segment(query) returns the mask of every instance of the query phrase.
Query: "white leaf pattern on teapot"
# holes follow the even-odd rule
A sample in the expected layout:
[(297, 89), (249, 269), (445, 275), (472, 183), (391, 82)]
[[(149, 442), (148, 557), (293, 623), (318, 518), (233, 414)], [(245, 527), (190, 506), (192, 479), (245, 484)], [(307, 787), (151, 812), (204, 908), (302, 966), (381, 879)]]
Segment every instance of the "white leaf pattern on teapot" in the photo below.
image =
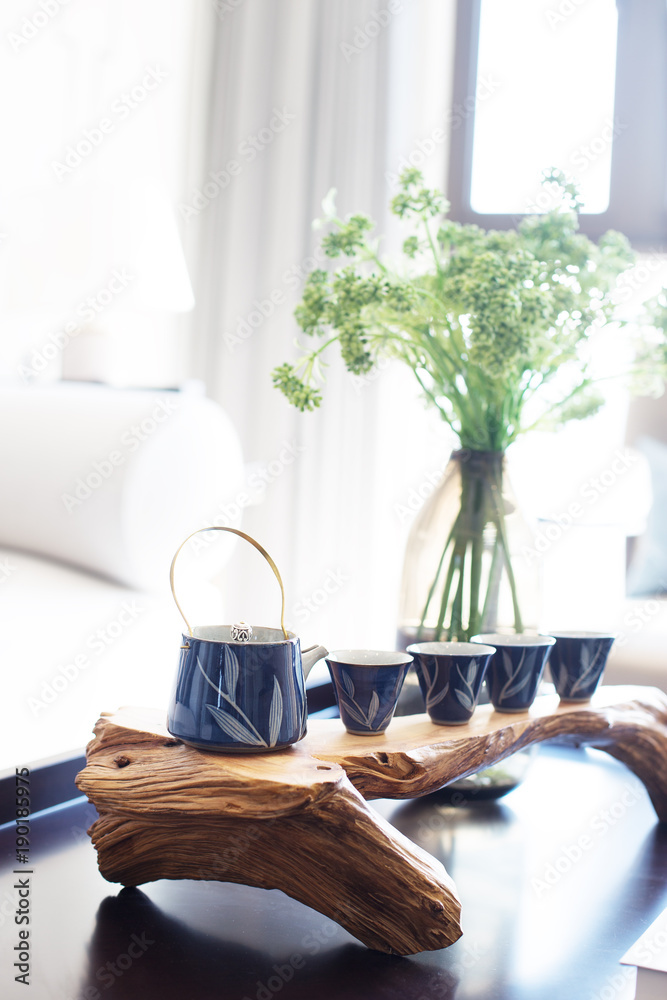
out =
[[(243, 725), (220, 706), (206, 706), (224, 732), (234, 740), (269, 749), (277, 744), (283, 717), (283, 700), (277, 677), (274, 676), (274, 687), (269, 717), (269, 743), (264, 739), (235, 700), (238, 677), (238, 661), (234, 652), (225, 647), (224, 680), (228, 690), (224, 691), (209, 679), (197, 655), (197, 666), (208, 684), (218, 693), (221, 698), (235, 710), (244, 721)], [(229, 693), (229, 683), (233, 681), (233, 696)]]

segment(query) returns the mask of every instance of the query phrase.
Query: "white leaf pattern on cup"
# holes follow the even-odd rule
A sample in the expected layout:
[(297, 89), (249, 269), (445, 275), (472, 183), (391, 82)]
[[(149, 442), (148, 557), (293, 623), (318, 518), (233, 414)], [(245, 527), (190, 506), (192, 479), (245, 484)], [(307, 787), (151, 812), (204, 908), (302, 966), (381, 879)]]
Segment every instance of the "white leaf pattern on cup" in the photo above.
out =
[(341, 669), (341, 677), (342, 683), (346, 691), (350, 698), (354, 698), (355, 694), (355, 687), (353, 682), (351, 678), (347, 672)]
[(586, 688), (598, 668), (599, 662), (604, 652), (604, 647), (600, 646), (596, 654), (591, 661), (589, 646), (583, 646), (581, 652), (582, 672), (573, 685), (569, 694), (575, 694)]
[[(377, 691), (373, 690), (369, 702), (368, 710), (366, 712), (355, 698), (355, 686), (346, 671), (340, 670), (341, 683), (345, 690), (338, 690), (338, 696), (350, 718), (369, 731), (379, 731), (395, 709), (396, 691), (388, 707), (380, 719), (381, 706)], [(400, 677), (397, 681), (397, 687), (400, 682)]]
[(426, 685), (425, 705), (428, 712), (445, 698), (449, 692), (450, 685), (448, 681), (439, 692), (435, 693), (435, 689), (437, 685), (440, 671), (438, 662), (434, 660), (434, 671), (432, 676), (425, 660), (421, 660), (420, 665)]
[(347, 714), (357, 722), (368, 728), (368, 720), (359, 705), (353, 699), (345, 698), (344, 703)]
[(448, 681), (438, 694), (433, 694), (431, 689), (428, 694), (426, 700), (426, 705), (427, 711), (429, 711), (446, 697), (449, 692), (450, 685)]
[(505, 700), (513, 697), (521, 691), (531, 679), (530, 673), (528, 670), (520, 681), (515, 680), (520, 674), (524, 664), (527, 650), (523, 648), (517, 667), (513, 669), (511, 656), (506, 650), (502, 650), (502, 660), (504, 668), (508, 678), (500, 692), (499, 699), (501, 703)]
[(478, 663), (473, 660), (469, 665), (466, 676), (462, 673), (460, 665), (457, 665), (457, 671), (461, 681), (467, 690), (456, 689), (455, 695), (460, 704), (468, 711), (473, 712), (475, 705), (475, 696), (472, 686), (478, 673)]

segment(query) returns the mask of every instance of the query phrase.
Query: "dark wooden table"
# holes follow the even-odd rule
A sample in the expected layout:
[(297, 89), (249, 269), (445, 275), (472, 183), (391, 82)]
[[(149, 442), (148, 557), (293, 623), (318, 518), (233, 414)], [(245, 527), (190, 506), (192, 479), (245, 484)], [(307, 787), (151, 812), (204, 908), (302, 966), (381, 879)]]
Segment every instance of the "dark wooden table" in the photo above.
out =
[(523, 785), (498, 802), (448, 806), (437, 795), (404, 803), (381, 801), (373, 804), (402, 832), (439, 858), (454, 878), (463, 903), (464, 937), (451, 948), (402, 959), (369, 951), (336, 924), (280, 893), (230, 884), (164, 881), (129, 891), (108, 883), (97, 872), (95, 853), (85, 834), (95, 812), (82, 800), (48, 810), (32, 821), (32, 983), (29, 990), (13, 982), (12, 949), (16, 943), (13, 826), (0, 829), (0, 996), (47, 1000), (95, 1000), (107, 996), (135, 1000), (245, 1000), (355, 998), (366, 1000), (472, 1000), (624, 1000), (633, 996), (633, 978), (617, 964), (623, 953), (667, 904), (667, 827), (658, 825), (642, 784), (621, 765), (599, 752), (542, 747)]

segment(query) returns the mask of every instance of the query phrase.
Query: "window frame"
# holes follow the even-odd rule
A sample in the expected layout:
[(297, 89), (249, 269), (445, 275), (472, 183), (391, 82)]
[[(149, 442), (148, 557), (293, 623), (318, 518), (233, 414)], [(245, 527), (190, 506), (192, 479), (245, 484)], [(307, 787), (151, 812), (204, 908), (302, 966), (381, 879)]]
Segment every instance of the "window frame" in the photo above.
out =
[[(613, 139), (609, 205), (606, 211), (598, 214), (582, 213), (579, 218), (581, 232), (596, 240), (610, 228), (624, 233), (637, 250), (667, 251), (667, 3), (663, 0), (617, 0), (618, 20), (614, 120), (628, 125)], [(479, 38), (482, 0), (457, 0), (453, 92), (453, 109), (465, 108), (460, 127), (451, 131), (447, 190), (452, 220), (464, 223), (474, 223), (486, 229), (507, 229), (515, 227), (526, 215), (477, 213), (471, 207), (471, 185)], [(554, 12), (558, 13), (558, 4), (554, 1)], [(655, 122), (663, 122), (657, 130)]]

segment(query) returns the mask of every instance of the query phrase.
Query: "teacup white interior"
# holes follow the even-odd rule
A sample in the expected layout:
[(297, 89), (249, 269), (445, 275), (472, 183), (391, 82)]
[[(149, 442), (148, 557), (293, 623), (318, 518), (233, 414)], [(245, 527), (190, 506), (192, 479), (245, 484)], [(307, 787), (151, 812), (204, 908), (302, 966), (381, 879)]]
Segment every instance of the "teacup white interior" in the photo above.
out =
[[(231, 638), (231, 626), (193, 626), (193, 638), (215, 642), (239, 642)], [(252, 626), (252, 637), (247, 644), (270, 643), (278, 643), (287, 641), (281, 629), (258, 626)], [(287, 635), (290, 640), (295, 638), (295, 634), (288, 631)]]
[(473, 642), (477, 642), (491, 644), (495, 646), (527, 646), (532, 645), (545, 646), (550, 646), (554, 644), (555, 640), (552, 636), (519, 633), (517, 634), (481, 634), (473, 637)]
[(329, 653), (326, 659), (339, 664), (359, 666), (392, 666), (410, 663), (413, 659), (409, 654), (392, 651), (364, 650), (347, 649), (349, 650), (339, 650)]
[(487, 654), (491, 654), (495, 652), (495, 647), (484, 645), (482, 643), (444, 642), (429, 642), (412, 644), (408, 647), (408, 651), (416, 654), (420, 654), (450, 656), (479, 656)]
[(561, 630), (552, 632), (553, 637), (557, 639), (561, 638), (568, 639), (614, 639), (615, 635), (611, 633), (594, 632), (584, 631), (559, 631)]

